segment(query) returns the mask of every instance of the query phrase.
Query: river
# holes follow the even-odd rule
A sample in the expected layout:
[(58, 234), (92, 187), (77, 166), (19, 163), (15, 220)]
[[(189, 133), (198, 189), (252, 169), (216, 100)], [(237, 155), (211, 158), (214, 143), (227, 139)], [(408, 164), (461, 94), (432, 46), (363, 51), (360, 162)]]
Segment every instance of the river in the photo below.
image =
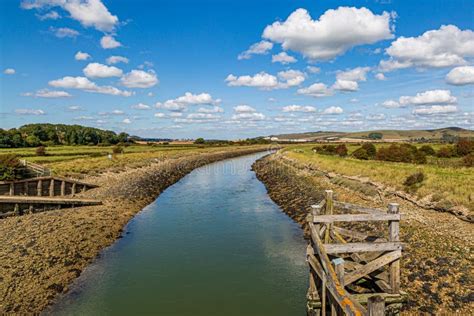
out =
[(305, 315), (306, 293), (308, 284), (308, 271), (305, 261), (306, 244), (300, 227), (283, 213), (267, 194), (264, 186), (251, 170), (252, 163), (265, 154), (260, 153), (217, 162), (197, 169), (166, 190), (151, 204), (134, 217), (126, 227), (122, 238), (101, 253), (100, 257), (83, 272), (70, 289), (46, 314), (63, 315), (275, 315)]

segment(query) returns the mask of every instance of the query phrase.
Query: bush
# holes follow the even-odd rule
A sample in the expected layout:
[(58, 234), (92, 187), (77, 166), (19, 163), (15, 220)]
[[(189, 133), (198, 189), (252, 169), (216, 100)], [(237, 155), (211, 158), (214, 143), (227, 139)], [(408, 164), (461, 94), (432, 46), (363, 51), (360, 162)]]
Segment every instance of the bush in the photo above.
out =
[(337, 146), (335, 150), (337, 155), (341, 156), (339, 157), (343, 157), (347, 156), (348, 152), (348, 150), (345, 144), (341, 144)]
[(352, 156), (358, 159), (363, 160), (367, 160), (369, 159), (369, 155), (368, 155), (366, 150), (365, 149), (361, 147), (352, 153)]
[(423, 172), (417, 172), (407, 177), (404, 183), (405, 186), (413, 186), (422, 183), (424, 179), (424, 175)]
[(418, 151), (413, 154), (413, 163), (418, 164), (426, 164), (427, 162), (426, 154), (422, 151)]
[(466, 139), (459, 139), (459, 140), (455, 145), (455, 151), (458, 157), (459, 156), (460, 157), (465, 156), (473, 152), (474, 152), (474, 141), (473, 141)]
[(364, 143), (362, 146), (362, 148), (366, 150), (367, 154), (371, 159), (375, 157), (376, 155), (376, 147), (371, 143)]
[(0, 156), (0, 181), (5, 181), (19, 179), (25, 175), (26, 171), (15, 154), (4, 154)]
[(434, 156), (436, 154), (435, 150), (430, 146), (428, 145), (424, 145), (418, 150), (424, 152), (426, 156)]
[(46, 156), (46, 150), (45, 146), (40, 146), (36, 148), (36, 152), (35, 150), (37, 156)]
[(456, 154), (455, 149), (451, 146), (446, 146), (439, 149), (436, 155), (440, 158), (451, 158), (456, 156)]
[(401, 145), (393, 144), (387, 147), (380, 148), (376, 154), (376, 159), (381, 160), (395, 162), (412, 162), (413, 154), (412, 148), (407, 146)]
[(463, 158), (463, 162), (464, 166), (469, 167), (474, 167), (474, 153), (471, 153), (467, 155)]
[(115, 146), (112, 149), (113, 154), (121, 154), (125, 151), (124, 150), (122, 146), (117, 146), (119, 145)]

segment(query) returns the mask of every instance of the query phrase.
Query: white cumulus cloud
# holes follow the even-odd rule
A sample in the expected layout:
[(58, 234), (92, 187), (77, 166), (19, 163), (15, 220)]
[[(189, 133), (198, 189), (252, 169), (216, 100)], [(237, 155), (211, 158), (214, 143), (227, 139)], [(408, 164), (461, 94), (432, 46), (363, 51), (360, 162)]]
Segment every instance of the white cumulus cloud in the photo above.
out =
[(121, 56), (111, 56), (106, 59), (107, 64), (114, 64), (122, 62), (127, 64), (129, 61), (129, 59), (125, 57)]
[(418, 105), (451, 104), (456, 103), (457, 100), (456, 97), (451, 95), (451, 91), (447, 90), (429, 90), (422, 92), (418, 93), (414, 96), (401, 96), (399, 99), (399, 103), (403, 105)]
[(322, 112), (322, 114), (326, 114), (331, 115), (341, 114), (343, 113), (343, 109), (341, 107), (337, 106), (331, 106), (327, 108)]
[(307, 10), (301, 8), (296, 10), (283, 22), (276, 22), (266, 27), (263, 33), (263, 38), (280, 43), (285, 50), (291, 50), (296, 51), (313, 60), (329, 60), (341, 55), (354, 46), (368, 44), (372, 44), (381, 40), (393, 38), (391, 23), (392, 15), (384, 11), (381, 15), (375, 14), (365, 7), (360, 8), (350, 7), (338, 7), (340, 8), (328, 10), (316, 20), (312, 19)]
[(166, 109), (172, 111), (181, 112), (186, 110), (188, 106), (193, 105), (212, 105), (217, 106), (222, 101), (219, 99), (215, 99), (208, 93), (194, 94), (190, 92), (186, 92), (184, 95), (174, 99), (170, 99), (162, 103), (158, 101), (154, 107)]
[(137, 103), (139, 104), (135, 104), (131, 106), (132, 109), (143, 110), (147, 110), (151, 109), (151, 106), (148, 105), (143, 103)]
[(151, 70), (147, 71), (139, 70), (134, 70), (124, 75), (121, 79), (121, 84), (129, 88), (149, 88), (154, 86), (159, 83), (158, 79), (155, 72)]
[(116, 48), (122, 46), (122, 44), (116, 40), (113, 36), (109, 35), (105, 35), (101, 38), (100, 43), (102, 48), (107, 49), (111, 49)]
[(12, 68), (7, 68), (2, 72), (7, 75), (12, 75), (16, 73), (16, 70)]
[(45, 8), (54, 7), (58, 6), (69, 13), (71, 18), (80, 22), (85, 27), (93, 27), (100, 31), (108, 32), (113, 31), (115, 27), (119, 22), (118, 17), (110, 13), (103, 3), (99, 0), (23, 0), (20, 6), (24, 9), (34, 9), (41, 10)]
[(39, 109), (16, 109), (15, 112), (16, 114), (21, 115), (43, 115), (46, 113), (43, 110)]
[(273, 47), (273, 43), (266, 41), (262, 41), (249, 46), (251, 47), (247, 50), (238, 55), (238, 60), (249, 59), (250, 59), (252, 55), (263, 55), (268, 53)]
[(333, 95), (333, 91), (327, 87), (327, 85), (323, 83), (314, 83), (308, 87), (299, 89), (297, 91), (298, 94), (306, 95), (316, 97), (330, 96)]
[(97, 63), (89, 63), (83, 70), (84, 75), (85, 75), (90, 78), (98, 78), (119, 77), (123, 74), (122, 70), (116, 67), (112, 66), (108, 66), (103, 64)]
[(76, 89), (83, 90), (89, 92), (105, 94), (114, 95), (125, 96), (127, 97), (132, 95), (132, 92), (128, 91), (121, 90), (112, 86), (99, 86), (85, 77), (77, 77), (67, 76), (60, 79), (49, 81), (49, 85), (53, 87), (59, 88), (72, 89)]
[(286, 52), (280, 52), (280, 53), (276, 55), (272, 55), (272, 63), (280, 63), (284, 65), (297, 62), (296, 58), (287, 54)]
[(65, 27), (59, 28), (50, 27), (50, 29), (49, 29), (56, 37), (61, 38), (74, 38), (78, 36), (79, 34), (79, 32), (73, 29)]
[(24, 93), (23, 96), (30, 96), (44, 98), (58, 98), (71, 97), (72, 95), (65, 91), (58, 91), (46, 89), (42, 89), (33, 93), (29, 92), (28, 93)]
[(306, 77), (304, 73), (300, 71), (291, 69), (286, 71), (282, 71), (277, 74), (277, 76), (271, 75), (265, 72), (261, 72), (256, 74), (252, 76), (248, 75), (241, 76), (237, 76), (230, 74), (225, 80), (228, 86), (239, 86), (256, 87), (263, 90), (283, 89), (300, 85), (304, 81)]
[(356, 81), (347, 80), (337, 79), (335, 83), (333, 84), (332, 89), (349, 92), (357, 91), (358, 89), (358, 82)]
[(75, 60), (86, 60), (92, 57), (91, 56), (91, 55), (87, 53), (79, 51), (75, 54)]
[(391, 57), (387, 60), (381, 60), (379, 67), (381, 71), (388, 71), (411, 67), (425, 68), (434, 67), (444, 67), (462, 65), (466, 63), (465, 58), (474, 57), (474, 32), (470, 30), (460, 30), (457, 26), (451, 25), (443, 25), (437, 30), (430, 30), (417, 37), (400, 37), (396, 40), (386, 49), (386, 53)]
[(462, 67), (457, 67), (452, 69), (447, 75), (446, 77), (446, 81), (448, 84), (455, 85), (461, 85), (474, 84), (474, 66), (460, 66)]

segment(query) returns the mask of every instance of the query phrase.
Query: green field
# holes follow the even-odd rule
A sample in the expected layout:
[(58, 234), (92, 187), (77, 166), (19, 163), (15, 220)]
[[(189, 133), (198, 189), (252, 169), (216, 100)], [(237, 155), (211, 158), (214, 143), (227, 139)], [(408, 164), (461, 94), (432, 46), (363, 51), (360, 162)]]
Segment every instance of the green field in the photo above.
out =
[(41, 164), (51, 169), (55, 175), (76, 176), (80, 174), (97, 174), (104, 171), (118, 171), (127, 168), (139, 167), (147, 164), (153, 162), (196, 154), (202, 152), (210, 152), (226, 149), (230, 150), (245, 147), (243, 146), (202, 146), (189, 144), (191, 145), (132, 145), (123, 147), (123, 153), (119, 154), (113, 154), (113, 158), (109, 160), (108, 155), (113, 153), (113, 146), (52, 146), (46, 148), (47, 156), (36, 156), (36, 148), (16, 148), (0, 149), (0, 154), (13, 153), (17, 155), (21, 159), (25, 159), (28, 161)]
[[(297, 160), (305, 164), (310, 164), (315, 166), (321, 170), (351, 176), (368, 177), (373, 181), (385, 184), (401, 191), (406, 189), (403, 184), (408, 176), (416, 172), (422, 171), (425, 175), (425, 179), (420, 187), (413, 193), (419, 198), (428, 198), (432, 201), (438, 203), (442, 206), (448, 208), (451, 206), (463, 206), (467, 208), (472, 212), (474, 209), (474, 193), (472, 189), (474, 186), (474, 168), (463, 167), (443, 166), (429, 163), (422, 165), (417, 165), (409, 163), (400, 163), (372, 160), (360, 160), (335, 156), (317, 154), (312, 151), (314, 145), (308, 145), (290, 146), (283, 150), (283, 154), (289, 157)], [(349, 151), (352, 151), (359, 146), (349, 146)]]

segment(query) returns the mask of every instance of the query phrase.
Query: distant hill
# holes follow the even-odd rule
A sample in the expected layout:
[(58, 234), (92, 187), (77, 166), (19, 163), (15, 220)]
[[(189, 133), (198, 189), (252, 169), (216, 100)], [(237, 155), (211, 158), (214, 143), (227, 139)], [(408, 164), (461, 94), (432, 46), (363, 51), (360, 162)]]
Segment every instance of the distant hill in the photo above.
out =
[(365, 140), (373, 138), (381, 135), (381, 141), (393, 141), (398, 140), (402, 141), (415, 140), (426, 140), (430, 141), (437, 140), (446, 140), (448, 141), (453, 138), (462, 137), (474, 138), (474, 131), (457, 127), (446, 127), (446, 128), (423, 130), (380, 130), (357, 132), (347, 132), (325, 131), (298, 133), (271, 135), (268, 137), (282, 141), (306, 141), (329, 140), (342, 140), (347, 139), (348, 141), (361, 139)]

